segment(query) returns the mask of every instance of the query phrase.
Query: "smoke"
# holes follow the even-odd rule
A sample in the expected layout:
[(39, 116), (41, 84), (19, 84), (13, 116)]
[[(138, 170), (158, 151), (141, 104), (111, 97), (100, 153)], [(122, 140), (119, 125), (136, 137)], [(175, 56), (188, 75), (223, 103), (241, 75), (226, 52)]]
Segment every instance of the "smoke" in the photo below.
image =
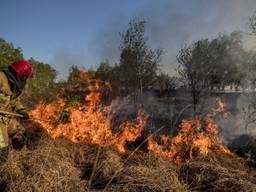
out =
[(96, 53), (97, 57), (96, 65), (97, 65), (102, 61), (108, 60), (111, 63), (118, 63), (120, 53), (119, 46), (121, 42), (121, 39), (119, 33), (123, 30), (122, 27), (120, 27), (119, 23), (120, 21), (109, 24), (110, 29), (103, 29), (95, 34), (94, 38), (89, 42), (89, 46), (92, 51)]
[(220, 33), (230, 33), (236, 30), (247, 31), (248, 29), (247, 25), (250, 15), (253, 13), (256, 2), (254, 1), (241, 1), (237, 0), (233, 1), (219, 1), (221, 0), (213, 1), (194, 0), (190, 1), (182, 1), (176, 4), (171, 1), (166, 1), (165, 5), (157, 7), (155, 13), (152, 8), (147, 11), (146, 12), (150, 37), (152, 44), (158, 47), (162, 47), (167, 52), (163, 60), (165, 65), (171, 64), (176, 65), (176, 56), (178, 52), (184, 45), (203, 38), (214, 38)]
[[(130, 20), (135, 18), (144, 19), (147, 21), (146, 28), (146, 32), (149, 39), (149, 44), (154, 48), (162, 48), (165, 52), (162, 63), (163, 63), (163, 71), (173, 72), (173, 68), (176, 64), (176, 56), (178, 52), (185, 44), (189, 44), (197, 40), (204, 38), (212, 38), (217, 37), (219, 33), (230, 33), (237, 30), (247, 33), (249, 30), (248, 24), (249, 18), (255, 10), (256, 5), (256, 1), (252, 0), (247, 0), (243, 1), (239, 0), (228, 0), (224, 1), (220, 0), (211, 1), (197, 0), (186, 1), (186, 0), (177, 1), (173, 0), (166, 0), (162, 1), (146, 1), (139, 7), (128, 14), (124, 10), (123, 14), (121, 10), (112, 16), (113, 19), (97, 33), (92, 41), (90, 46), (99, 56), (98, 60), (103, 60), (107, 59), (113, 63), (118, 63), (119, 59), (119, 50), (120, 38), (119, 33), (125, 30), (129, 21)], [(251, 48), (252, 46), (251, 37), (246, 36), (245, 46)]]
[(111, 116), (116, 117), (113, 119), (118, 119), (118, 122), (120, 122), (136, 117), (137, 113), (141, 110), (145, 111), (148, 116), (147, 125), (143, 131), (143, 134), (151, 133), (159, 129), (158, 134), (173, 135), (178, 131), (177, 127), (175, 124), (179, 123), (176, 121), (178, 118), (176, 114), (180, 111), (177, 111), (176, 107), (173, 101), (173, 97), (172, 96), (168, 98), (164, 97), (160, 97), (156, 92), (150, 91), (145, 91), (142, 98), (139, 96), (134, 96), (137, 94), (131, 94), (124, 98), (117, 98), (113, 100), (110, 106), (111, 112)]
[(60, 80), (67, 78), (69, 72), (69, 68), (73, 65), (79, 66), (80, 67), (84, 67), (88, 62), (86, 57), (83, 51), (65, 49), (61, 49), (57, 51), (51, 59), (50, 64), (51, 62), (53, 66), (59, 73), (57, 79)]
[(144, 19), (147, 21), (146, 26), (146, 33), (149, 45), (153, 48), (159, 48), (163, 49), (165, 53), (162, 59), (162, 71), (174, 74), (177, 63), (176, 56), (181, 48), (188, 44), (203, 38), (213, 38), (217, 37), (219, 33), (230, 33), (236, 30), (244, 31), (244, 41), (246, 49), (255, 49), (256, 40), (252, 41), (253, 37), (245, 34), (249, 32), (249, 17), (254, 13), (256, 5), (256, 1), (252, 0), (228, 0), (224, 1), (220, 0), (211, 1), (199, 0), (165, 0), (159, 1), (149, 0), (136, 4), (136, 7), (126, 9), (121, 5), (119, 10), (117, 7), (105, 20), (104, 25), (97, 27), (97, 31), (94, 31), (92, 36), (88, 42), (79, 42), (79, 44), (84, 44), (85, 50), (80, 50), (76, 48), (68, 49), (67, 48), (57, 51), (50, 61), (59, 72), (61, 78), (66, 77), (67, 73), (69, 67), (74, 64), (83, 66), (87, 68), (90, 67), (96, 68), (101, 61), (109, 60), (111, 64), (119, 63), (120, 52), (119, 48), (121, 41), (119, 33), (125, 31), (128, 26), (128, 22), (133, 19)]
[[(221, 33), (230, 33), (234, 31), (242, 31), (244, 36), (244, 47), (248, 50), (252, 50), (256, 48), (255, 37), (248, 35), (249, 30), (249, 17), (253, 14), (256, 9), (256, 0), (217, 0), (213, 1), (197, 0), (174, 0), (150, 1), (141, 2), (141, 6), (134, 9), (128, 13), (124, 10), (120, 10), (111, 14), (110, 19), (104, 26), (101, 26), (99, 31), (95, 33), (88, 45), (88, 50), (84, 53), (91, 55), (96, 63), (92, 63), (90, 59), (86, 58), (83, 54), (78, 53), (61, 51), (55, 55), (53, 62), (58, 70), (67, 74), (67, 68), (74, 64), (83, 66), (87, 63), (94, 66), (100, 62), (107, 59), (112, 63), (118, 63), (120, 52), (119, 47), (121, 40), (119, 33), (125, 31), (128, 25), (129, 20), (136, 18), (146, 19), (146, 33), (149, 38), (149, 45), (153, 48), (162, 48), (165, 52), (162, 63), (163, 65), (163, 71), (173, 73), (173, 68), (177, 65), (176, 57), (177, 53), (185, 44), (189, 44), (200, 39), (205, 38), (211, 39), (216, 37)], [(248, 105), (248, 101), (246, 97), (243, 96), (235, 98), (226, 98), (225, 101), (232, 115), (227, 119), (219, 120), (222, 136), (226, 141), (237, 136), (245, 133), (245, 123), (243, 119), (244, 112), (243, 111), (244, 106)], [(145, 97), (144, 105), (149, 113), (159, 110), (158, 115), (163, 117), (169, 113), (165, 113), (165, 108), (162, 103), (158, 101), (153, 95)], [(251, 128), (255, 127), (253, 123)]]
[[(98, 33), (94, 43), (97, 45), (102, 59), (108, 59), (113, 63), (118, 63), (119, 57), (119, 51), (120, 37), (118, 33), (125, 30), (129, 19), (138, 18), (146, 19), (146, 32), (149, 39), (149, 44), (154, 48), (162, 48), (165, 52), (162, 63), (163, 63), (162, 70), (173, 74), (173, 70), (176, 65), (176, 56), (178, 52), (184, 45), (203, 38), (215, 38), (221, 33), (230, 33), (237, 30), (243, 32), (244, 47), (248, 50), (255, 50), (256, 46), (256, 38), (247, 34), (249, 31), (249, 18), (255, 10), (256, 5), (256, 1), (252, 0), (247, 0), (243, 1), (237, 0), (229, 0), (225, 1), (219, 0), (213, 1), (193, 0), (191, 1), (180, 1), (175, 3), (175, 1), (161, 1), (162, 3), (154, 1), (138, 9), (127, 18), (123, 16), (115, 19), (103, 33)], [(255, 127), (256, 123), (251, 123), (248, 128), (248, 133), (246, 133), (245, 126), (246, 122), (244, 109), (249, 105), (248, 98), (239, 94), (229, 94), (223, 95), (227, 108), (230, 113), (229, 117), (223, 120), (223, 116), (216, 119), (222, 139), (225, 144), (231, 143), (233, 139), (241, 135), (246, 134), (256, 135)], [(164, 130), (170, 134), (170, 130), (177, 129), (177, 124), (173, 127), (171, 127), (176, 119), (180, 110), (185, 107), (172, 104), (168, 106), (162, 102), (154, 95), (148, 95), (144, 97), (143, 106), (149, 115), (150, 129), (159, 128), (163, 125), (166, 126)], [(191, 111), (185, 111), (186, 114), (182, 114), (182, 118), (191, 115)], [(95, 43), (100, 40), (104, 44)], [(130, 111), (137, 111), (133, 109), (130, 109), (132, 105), (129, 106)], [(122, 115), (127, 117), (127, 114)]]
[[(221, 33), (225, 33), (229, 34), (234, 31), (239, 31), (243, 32), (244, 47), (248, 50), (255, 49), (256, 41), (255, 37), (248, 35), (250, 31), (249, 26), (249, 19), (256, 9), (256, 0), (228, 0), (224, 1), (222, 0), (208, 1), (202, 0), (180, 1), (167, 0), (163, 1), (148, 1), (128, 15), (124, 14), (113, 18), (108, 27), (103, 28), (96, 36), (93, 42), (93, 46), (103, 60), (108, 59), (113, 63), (118, 63), (119, 57), (119, 50), (120, 38), (119, 33), (125, 30), (129, 21), (134, 18), (146, 19), (146, 33), (149, 38), (149, 43), (152, 48), (162, 48), (165, 52), (162, 63), (163, 65), (163, 71), (173, 73), (173, 68), (177, 65), (176, 56), (179, 50), (186, 45), (203, 38), (207, 38), (211, 39), (216, 37)], [(220, 131), (223, 138), (227, 142), (238, 135), (245, 134), (245, 125), (243, 108), (248, 105), (248, 101), (246, 97), (235, 94), (233, 96), (227, 94), (224, 99), (231, 114), (228, 119), (219, 119)], [(157, 109), (165, 112), (165, 107), (163, 107), (161, 102), (157, 101), (153, 96), (146, 97), (144, 102), (159, 106)], [(164, 116), (163, 113), (159, 113), (159, 116)], [(254, 126), (254, 123), (249, 126)]]

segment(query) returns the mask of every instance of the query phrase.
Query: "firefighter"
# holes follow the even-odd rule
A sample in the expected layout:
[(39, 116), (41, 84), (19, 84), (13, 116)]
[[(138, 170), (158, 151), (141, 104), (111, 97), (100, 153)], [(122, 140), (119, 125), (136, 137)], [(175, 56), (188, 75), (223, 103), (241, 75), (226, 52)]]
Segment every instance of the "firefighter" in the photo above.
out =
[(8, 66), (8, 68), (0, 72), (0, 109), (3, 113), (0, 113), (0, 163), (7, 160), (9, 146), (12, 142), (17, 141), (22, 141), (23, 137), (24, 129), (18, 121), (17, 117), (12, 116), (4, 114), (4, 112), (14, 112), (22, 115), (22, 119), (28, 119), (29, 115), (19, 100), (19, 96), (22, 92), (25, 87), (27, 79), (31, 78), (33, 73), (32, 67), (28, 61), (24, 60), (19, 60)]

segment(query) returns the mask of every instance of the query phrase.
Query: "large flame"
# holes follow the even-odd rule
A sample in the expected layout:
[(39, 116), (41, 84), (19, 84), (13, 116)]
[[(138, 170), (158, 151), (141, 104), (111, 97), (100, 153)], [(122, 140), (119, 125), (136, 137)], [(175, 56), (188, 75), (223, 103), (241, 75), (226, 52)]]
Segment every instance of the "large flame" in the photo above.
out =
[(218, 153), (218, 152), (226, 154), (231, 156), (231, 153), (222, 143), (218, 135), (218, 130), (212, 119), (217, 113), (221, 113), (223, 112), (226, 117), (226, 114), (224, 108), (224, 103), (218, 98), (215, 98), (219, 105), (218, 109), (212, 109), (212, 111), (203, 118), (196, 116), (190, 120), (183, 120), (180, 125), (180, 130), (177, 136), (172, 138), (168, 136), (161, 136), (161, 138), (163, 145), (157, 143), (152, 136), (149, 139), (148, 145), (148, 149), (160, 155), (165, 157), (170, 158), (176, 163), (180, 163), (189, 160), (198, 155), (207, 155), (211, 152)]
[[(63, 96), (53, 103), (46, 105), (42, 103), (37, 106), (30, 114), (34, 120), (38, 121), (51, 137), (55, 138), (59, 137), (63, 137), (75, 143), (81, 143), (94, 144), (105, 147), (108, 146), (114, 146), (121, 152), (126, 152), (125, 146), (127, 142), (133, 142), (140, 136), (147, 122), (147, 116), (145, 112), (140, 110), (136, 118), (132, 120), (128, 120), (119, 124), (117, 133), (113, 133), (112, 128), (112, 124), (111, 107), (103, 107), (101, 104), (103, 90), (111, 90), (111, 84), (91, 78), (87, 72), (83, 71), (80, 75), (80, 81), (84, 82), (88, 85), (85, 92), (88, 93), (84, 99), (86, 102), (77, 101), (71, 105), (67, 103), (67, 101)], [(161, 145), (150, 135), (148, 139), (148, 149), (157, 154), (171, 159), (176, 163), (180, 163), (192, 159), (198, 155), (207, 155), (211, 152), (220, 152), (226, 154), (232, 154), (221, 142), (218, 135), (218, 130), (212, 119), (216, 114), (221, 113), (226, 114), (224, 108), (224, 103), (219, 99), (215, 99), (220, 106), (216, 109), (212, 109), (203, 119), (196, 116), (189, 120), (183, 120), (179, 126), (180, 130), (178, 134), (172, 138), (168, 136), (161, 135), (162, 144)], [(69, 118), (69, 122), (63, 123), (60, 117), (62, 113), (67, 113)], [(82, 91), (80, 87), (75, 85), (70, 87), (72, 93), (72, 89)]]
[[(57, 101), (48, 105), (40, 104), (29, 114), (40, 123), (50, 136), (54, 138), (63, 137), (75, 143), (83, 143), (96, 144), (102, 146), (116, 146), (120, 152), (125, 152), (125, 144), (129, 141), (135, 141), (141, 134), (142, 130), (146, 124), (147, 116), (145, 112), (139, 111), (137, 118), (135, 120), (131, 120), (121, 123), (118, 129), (119, 133), (113, 134), (111, 127), (112, 118), (109, 114), (109, 108), (105, 107), (105, 108), (100, 105), (101, 101), (101, 93), (102, 89), (111, 89), (109, 83), (104, 82), (90, 78), (87, 72), (81, 72), (81, 79), (89, 84), (88, 88), (89, 94), (85, 98), (87, 105), (77, 102), (69, 107), (64, 99), (60, 99)], [(60, 114), (64, 113), (67, 113), (69, 117), (69, 123), (62, 123), (60, 120)]]

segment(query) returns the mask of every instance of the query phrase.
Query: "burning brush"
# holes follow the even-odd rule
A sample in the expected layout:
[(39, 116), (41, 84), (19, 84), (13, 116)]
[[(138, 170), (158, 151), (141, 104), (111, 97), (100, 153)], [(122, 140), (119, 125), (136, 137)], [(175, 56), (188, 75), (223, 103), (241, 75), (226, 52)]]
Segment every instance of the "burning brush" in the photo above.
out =
[(103, 107), (101, 104), (102, 94), (102, 90), (111, 90), (109, 83), (104, 82), (91, 78), (87, 72), (82, 72), (80, 75), (82, 81), (88, 84), (87, 91), (90, 94), (86, 95), (84, 103), (78, 101), (69, 106), (66, 100), (62, 98), (48, 105), (40, 104), (29, 114), (40, 123), (50, 136), (54, 138), (63, 137), (75, 143), (80, 143), (95, 144), (103, 147), (110, 146), (114, 146), (121, 152), (125, 152), (125, 146), (128, 141), (132, 142), (142, 135), (141, 133), (146, 124), (147, 116), (145, 112), (141, 111), (138, 114), (136, 119), (126, 121), (120, 124), (118, 128), (119, 132), (114, 134), (111, 126), (112, 118), (110, 114), (111, 110), (110, 107)]
[[(119, 152), (126, 152), (125, 146), (127, 142), (133, 142), (140, 137), (144, 127), (146, 126), (147, 120), (147, 114), (142, 110), (138, 112), (137, 117), (133, 120), (128, 120), (119, 124), (117, 133), (113, 133), (112, 128), (112, 124), (111, 107), (103, 107), (101, 104), (102, 94), (102, 90), (111, 90), (111, 86), (105, 82), (90, 78), (87, 72), (81, 72), (81, 80), (87, 84), (88, 84), (86, 98), (84, 103), (78, 101), (71, 105), (67, 105), (67, 101), (63, 98), (61, 98), (55, 102), (47, 105), (40, 104), (29, 114), (35, 119), (39, 119), (39, 122), (52, 138), (63, 137), (74, 143), (96, 144), (102, 147), (115, 146)], [(179, 163), (188, 161), (199, 155), (206, 155), (218, 152), (231, 155), (231, 152), (224, 146), (219, 138), (217, 126), (213, 121), (213, 117), (220, 112), (226, 114), (224, 108), (224, 104), (220, 99), (216, 99), (219, 105), (218, 109), (214, 109), (203, 118), (197, 116), (189, 120), (183, 120), (180, 126), (180, 130), (176, 137), (172, 138), (168, 136), (161, 136), (163, 145), (158, 144), (154, 139), (152, 135), (148, 137), (148, 149), (153, 152), (162, 156), (172, 159), (175, 163)]]
[(173, 138), (166, 136), (162, 135), (161, 138), (163, 145), (159, 145), (152, 136), (149, 138), (149, 142), (148, 149), (162, 156), (172, 159), (175, 163), (179, 164), (179, 163), (188, 161), (199, 155), (203, 155), (205, 156), (211, 154), (218, 153), (222, 153), (228, 155), (232, 155), (230, 151), (223, 145), (219, 137), (218, 132), (217, 125), (213, 122), (213, 118), (216, 114), (220, 113), (224, 113), (225, 118), (229, 114), (224, 111), (224, 103), (217, 97), (216, 100), (220, 106), (216, 109), (212, 109), (212, 111), (205, 116), (201, 118), (198, 115), (189, 120), (183, 120), (179, 127), (180, 129), (179, 133)]

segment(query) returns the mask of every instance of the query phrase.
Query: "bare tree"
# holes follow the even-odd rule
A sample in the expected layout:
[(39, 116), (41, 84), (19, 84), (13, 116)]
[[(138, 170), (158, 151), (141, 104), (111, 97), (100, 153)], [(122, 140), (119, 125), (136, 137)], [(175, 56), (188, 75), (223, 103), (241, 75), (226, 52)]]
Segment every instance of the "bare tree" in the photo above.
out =
[(181, 49), (177, 57), (178, 63), (180, 64), (178, 68), (178, 72), (180, 76), (180, 79), (184, 85), (188, 88), (191, 94), (193, 101), (193, 105), (194, 113), (196, 112), (197, 106), (200, 100), (200, 99), (203, 95), (209, 88), (208, 68), (207, 61), (208, 40), (207, 39), (205, 40), (201, 40), (195, 43), (188, 47), (186, 46), (185, 48)]

